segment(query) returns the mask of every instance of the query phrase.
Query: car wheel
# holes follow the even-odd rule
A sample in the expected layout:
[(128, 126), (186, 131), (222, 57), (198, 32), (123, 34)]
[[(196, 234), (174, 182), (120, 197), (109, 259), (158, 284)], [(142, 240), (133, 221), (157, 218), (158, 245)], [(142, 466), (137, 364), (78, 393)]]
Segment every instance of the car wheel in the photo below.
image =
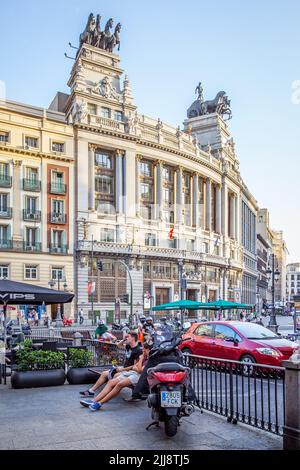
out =
[(245, 364), (245, 366), (242, 366), (243, 375), (247, 376), (248, 375), (252, 376), (254, 373), (255, 368), (252, 366), (251, 365), (251, 364), (255, 364), (256, 362), (253, 356), (249, 355), (250, 354), (246, 354), (241, 357), (240, 362), (246, 363)]

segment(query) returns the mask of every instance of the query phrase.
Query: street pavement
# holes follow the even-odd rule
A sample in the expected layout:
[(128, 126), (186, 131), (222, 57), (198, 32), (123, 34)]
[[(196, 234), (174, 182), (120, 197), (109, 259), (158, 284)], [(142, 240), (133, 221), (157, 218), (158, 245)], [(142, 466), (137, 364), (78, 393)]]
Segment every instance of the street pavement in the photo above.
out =
[[(206, 412), (202, 414), (197, 411), (191, 417), (183, 419), (177, 435), (173, 438), (167, 438), (164, 433), (163, 427), (153, 428), (149, 431), (144, 430), (151, 421), (150, 412), (145, 402), (127, 403), (122, 397), (118, 397), (98, 412), (93, 413), (88, 409), (81, 407), (79, 403), (79, 392), (83, 386), (66, 386), (28, 390), (13, 390), (8, 386), (0, 385), (0, 449), (56, 450), (60, 449), (73, 450), (98, 450), (102, 449), (113, 450), (187, 450), (191, 449), (208, 450), (232, 450), (236, 449), (269, 450), (280, 450), (282, 446), (282, 438), (260, 430), (241, 424), (235, 425), (228, 423), (225, 418)], [(128, 391), (124, 390), (125, 397)]]

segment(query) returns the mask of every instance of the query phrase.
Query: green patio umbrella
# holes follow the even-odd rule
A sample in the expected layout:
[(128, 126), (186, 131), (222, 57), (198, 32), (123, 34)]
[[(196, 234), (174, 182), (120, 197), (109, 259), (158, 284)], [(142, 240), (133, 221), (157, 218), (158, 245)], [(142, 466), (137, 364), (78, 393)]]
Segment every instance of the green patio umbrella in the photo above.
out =
[(234, 302), (222, 300), (218, 300), (216, 301), (204, 303), (198, 303), (198, 309), (205, 310), (250, 310), (254, 307), (251, 305)]
[(199, 305), (203, 305), (199, 302), (187, 300), (179, 300), (179, 301), (163, 304), (153, 307), (152, 308), (153, 311), (174, 310), (191, 310), (191, 309), (195, 310), (199, 308)]

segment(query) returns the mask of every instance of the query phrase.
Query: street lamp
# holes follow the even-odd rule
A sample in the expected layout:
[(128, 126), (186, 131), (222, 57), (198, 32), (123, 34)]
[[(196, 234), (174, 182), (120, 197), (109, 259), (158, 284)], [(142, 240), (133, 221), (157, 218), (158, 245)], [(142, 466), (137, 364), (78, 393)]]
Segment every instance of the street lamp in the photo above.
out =
[(272, 280), (271, 281), (272, 303), (272, 309), (270, 317), (269, 326), (268, 324), (269, 329), (270, 329), (276, 333), (277, 333), (278, 329), (278, 325), (276, 321), (275, 299), (275, 283), (279, 281), (280, 276), (280, 272), (277, 266), (275, 269), (275, 256), (274, 252), (271, 256), (271, 265), (269, 265), (266, 271), (266, 273), (268, 281)]

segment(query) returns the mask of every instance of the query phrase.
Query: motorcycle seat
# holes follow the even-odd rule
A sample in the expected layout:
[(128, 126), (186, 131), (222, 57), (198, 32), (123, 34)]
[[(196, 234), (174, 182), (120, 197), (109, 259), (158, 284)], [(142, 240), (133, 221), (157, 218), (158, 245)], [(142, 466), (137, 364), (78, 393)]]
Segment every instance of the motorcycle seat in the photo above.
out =
[(151, 369), (155, 372), (159, 372), (176, 371), (186, 371), (188, 368), (181, 365), (182, 364), (174, 363), (162, 363)]

